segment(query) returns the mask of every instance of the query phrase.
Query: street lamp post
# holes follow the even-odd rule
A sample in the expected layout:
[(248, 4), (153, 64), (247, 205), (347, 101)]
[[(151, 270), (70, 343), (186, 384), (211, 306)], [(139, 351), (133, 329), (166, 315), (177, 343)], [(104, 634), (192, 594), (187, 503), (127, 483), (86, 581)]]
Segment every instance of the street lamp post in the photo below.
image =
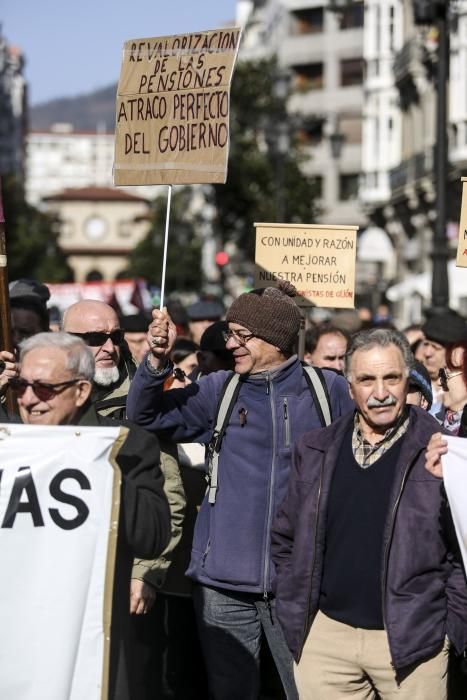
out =
[(448, 244), (446, 232), (447, 216), (448, 139), (447, 134), (447, 89), (449, 70), (450, 49), (448, 20), (449, 12), (449, 0), (413, 0), (415, 24), (422, 25), (432, 25), (436, 26), (438, 33), (436, 80), (435, 86), (436, 92), (436, 131), (435, 164), (434, 172), (436, 192), (436, 221), (433, 237), (432, 260), (432, 311), (439, 314), (449, 307), (448, 252)]
[[(449, 304), (448, 260), (449, 256), (446, 231), (447, 219), (448, 140), (447, 135), (447, 91), (450, 55), (449, 28), (448, 24), (451, 1), (447, 0), (413, 0), (414, 20), (416, 25), (436, 26), (438, 33), (436, 84), (436, 138), (434, 175), (436, 190), (436, 222), (433, 238), (432, 261), (432, 309), (436, 314), (446, 310)], [(339, 14), (352, 4), (352, 0), (329, 0), (329, 9)]]
[(435, 164), (437, 217), (433, 240), (432, 258), (433, 262), (432, 293), (432, 305), (434, 312), (441, 312), (449, 306), (449, 286), (447, 266), (448, 260), (448, 246), (446, 233), (447, 215), (448, 142), (447, 135), (447, 92), (449, 56), (449, 33), (447, 25), (448, 3), (437, 2), (438, 14), (437, 20), (438, 36), (438, 61), (436, 78), (437, 100), (436, 145), (436, 153)]

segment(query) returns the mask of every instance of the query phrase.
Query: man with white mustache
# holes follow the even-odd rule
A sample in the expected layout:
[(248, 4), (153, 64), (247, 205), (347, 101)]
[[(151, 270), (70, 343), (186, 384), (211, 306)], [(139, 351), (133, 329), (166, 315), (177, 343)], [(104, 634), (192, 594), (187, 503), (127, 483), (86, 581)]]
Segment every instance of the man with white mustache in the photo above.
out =
[(296, 662), (295, 674), (300, 700), (340, 700), (350, 694), (355, 699), (444, 700), (447, 694), (447, 640), (460, 655), (467, 648), (467, 588), (454, 540), (450, 513), (441, 481), (424, 471), (425, 453), (430, 436), (439, 430), (437, 422), (420, 407), (406, 406), (409, 376), (414, 360), (406, 339), (395, 330), (373, 329), (355, 335), (346, 357), (345, 372), (356, 407), (355, 415), (341, 417), (328, 427), (304, 434), (296, 445), (287, 495), (276, 516), (272, 529), (272, 553), (276, 571), (276, 608), (283, 631)]

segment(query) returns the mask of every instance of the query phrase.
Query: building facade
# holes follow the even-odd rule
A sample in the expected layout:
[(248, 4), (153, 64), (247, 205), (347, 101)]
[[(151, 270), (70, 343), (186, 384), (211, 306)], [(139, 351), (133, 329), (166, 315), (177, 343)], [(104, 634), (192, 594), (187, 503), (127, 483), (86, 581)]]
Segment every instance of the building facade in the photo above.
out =
[(287, 75), (289, 128), (297, 131), (308, 159), (302, 168), (316, 179), (321, 202), (322, 213), (317, 223), (366, 225), (366, 217), (358, 199), (361, 158), (363, 87), (363, 2), (354, 3), (339, 14), (330, 11), (330, 3), (325, 0), (271, 0), (252, 2), (242, 0), (237, 7), (237, 21), (244, 23), (244, 36), (239, 58), (252, 60), (276, 54), (282, 76)]
[(76, 282), (100, 280), (113, 280), (124, 275), (128, 262), (128, 254), (147, 234), (150, 226), (149, 211), (149, 203), (146, 199), (115, 188), (98, 187), (69, 188), (42, 199), (47, 210), (59, 220), (59, 245), (66, 255), (68, 263), (74, 272), (74, 278)]
[(24, 164), (25, 138), (27, 122), (27, 87), (23, 73), (25, 62), (22, 52), (17, 48), (8, 44), (1, 32), (0, 26), (0, 175), (13, 174), (22, 185), (24, 180)]
[[(418, 322), (431, 302), (431, 285), (426, 283), (432, 272), (433, 241), (438, 218), (436, 177), (438, 153), (436, 147), (439, 104), (437, 84), (440, 38), (433, 20), (419, 25), (415, 23), (418, 3), (411, 0), (365, 0), (364, 55), (366, 66), (361, 198), (370, 217), (389, 233), (396, 253), (397, 272), (387, 293), (394, 306), (395, 314), (404, 323)], [(460, 208), (460, 178), (467, 164), (467, 3), (461, 2), (444, 3), (448, 11), (446, 30), (449, 34), (451, 42), (447, 68), (448, 86), (446, 129), (449, 137), (447, 151), (445, 244), (447, 257), (453, 257), (456, 251)], [(451, 306), (467, 312), (467, 302), (451, 288)]]
[[(56, 123), (49, 131), (29, 131), (27, 138), (26, 165), (26, 197), (29, 203), (40, 207), (42, 199), (66, 189), (88, 187), (113, 187), (114, 133), (98, 127), (93, 131), (76, 131), (71, 123)], [(152, 186), (125, 187), (129, 191), (147, 198), (155, 197), (160, 188)]]

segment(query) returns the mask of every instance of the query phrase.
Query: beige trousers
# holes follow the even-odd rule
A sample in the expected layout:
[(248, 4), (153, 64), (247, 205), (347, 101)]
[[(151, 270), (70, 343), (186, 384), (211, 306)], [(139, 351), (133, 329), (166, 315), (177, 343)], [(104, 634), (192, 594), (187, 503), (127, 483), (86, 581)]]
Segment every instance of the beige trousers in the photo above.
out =
[(319, 611), (305, 643), (300, 663), (294, 667), (295, 678), (300, 700), (339, 700), (350, 697), (354, 700), (369, 700), (375, 697), (376, 690), (382, 700), (446, 700), (448, 644), (435, 656), (407, 670), (402, 679), (396, 679), (395, 673), (392, 667), (386, 631), (355, 628), (333, 620)]

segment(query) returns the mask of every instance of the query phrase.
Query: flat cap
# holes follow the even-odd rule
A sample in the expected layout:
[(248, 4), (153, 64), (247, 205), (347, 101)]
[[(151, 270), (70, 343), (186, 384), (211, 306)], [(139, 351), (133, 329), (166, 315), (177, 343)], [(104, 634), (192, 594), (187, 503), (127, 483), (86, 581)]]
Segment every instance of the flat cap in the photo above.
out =
[(50, 297), (50, 292), (47, 286), (35, 280), (22, 278), (11, 282), (9, 285), (9, 294), (10, 300), (17, 300), (26, 299), (31, 302), (35, 302), (38, 304), (45, 306)]
[(454, 311), (450, 309), (444, 312), (432, 315), (421, 328), (424, 333), (427, 340), (433, 341), (442, 345), (447, 345), (467, 341), (467, 324), (464, 318)]
[(224, 308), (218, 301), (212, 300), (201, 300), (188, 306), (187, 311), (188, 317), (190, 321), (213, 320), (213, 321), (221, 319), (224, 313)]

